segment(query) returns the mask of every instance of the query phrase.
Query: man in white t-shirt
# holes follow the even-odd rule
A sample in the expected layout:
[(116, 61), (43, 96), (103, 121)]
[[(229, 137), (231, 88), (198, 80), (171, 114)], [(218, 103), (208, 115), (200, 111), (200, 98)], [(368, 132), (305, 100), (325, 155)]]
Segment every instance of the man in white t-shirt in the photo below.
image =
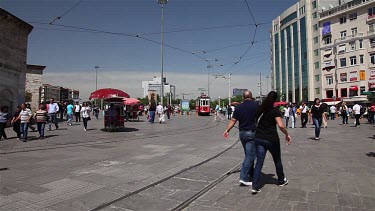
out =
[(301, 122), (302, 128), (306, 128), (306, 125), (308, 121), (308, 109), (307, 105), (303, 102), (300, 107), (301, 113)]
[(357, 102), (353, 107), (353, 111), (355, 118), (356, 122), (355, 120), (355, 125), (356, 127), (360, 127), (360, 122), (359, 120), (361, 116), (361, 111), (360, 113), (361, 109), (361, 107)]
[(288, 128), (288, 124), (290, 115), (290, 109), (289, 105), (286, 105), (285, 109), (284, 107), (284, 116), (286, 123), (286, 128)]
[(333, 104), (330, 108), (330, 110), (331, 120), (335, 120), (335, 118), (337, 110), (335, 106)]
[(80, 122), (81, 119), (80, 116), (81, 104), (80, 106), (78, 101), (77, 100), (75, 107), (74, 106), (76, 121), (76, 123)]
[(156, 112), (159, 118), (159, 123), (161, 124), (162, 123), (163, 111), (164, 111), (163, 107), (159, 102), (158, 105), (156, 108)]

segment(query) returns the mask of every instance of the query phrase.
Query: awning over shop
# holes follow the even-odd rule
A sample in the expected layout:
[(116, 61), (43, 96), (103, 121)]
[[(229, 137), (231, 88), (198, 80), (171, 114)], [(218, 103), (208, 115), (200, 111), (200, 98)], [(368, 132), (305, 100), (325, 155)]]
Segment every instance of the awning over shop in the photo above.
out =
[(335, 65), (333, 61), (332, 60), (330, 61), (325, 61), (323, 64), (323, 70), (329, 70), (336, 67), (335, 66)]
[(359, 90), (358, 86), (352, 86), (351, 85), (350, 90), (354, 91), (358, 91)]

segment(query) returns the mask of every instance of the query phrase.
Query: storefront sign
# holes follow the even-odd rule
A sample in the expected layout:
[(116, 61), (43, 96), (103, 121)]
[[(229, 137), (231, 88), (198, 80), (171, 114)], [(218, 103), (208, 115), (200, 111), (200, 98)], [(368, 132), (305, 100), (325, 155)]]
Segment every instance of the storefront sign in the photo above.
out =
[(332, 24), (330, 22), (326, 22), (322, 24), (324, 25), (323, 26), (322, 35), (326, 35), (331, 34), (330, 24)]
[(364, 70), (360, 70), (360, 80), (366, 80), (366, 71)]
[(357, 71), (353, 71), (351, 72), (350, 73), (350, 81), (357, 81), (358, 79), (358, 72)]

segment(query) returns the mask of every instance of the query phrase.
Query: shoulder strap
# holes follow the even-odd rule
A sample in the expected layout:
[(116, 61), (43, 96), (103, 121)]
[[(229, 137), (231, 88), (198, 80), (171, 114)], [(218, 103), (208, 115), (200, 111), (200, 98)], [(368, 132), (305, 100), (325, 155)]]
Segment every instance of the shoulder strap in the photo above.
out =
[(264, 114), (263, 112), (259, 117), (257, 121), (256, 125), (257, 127), (259, 123)]

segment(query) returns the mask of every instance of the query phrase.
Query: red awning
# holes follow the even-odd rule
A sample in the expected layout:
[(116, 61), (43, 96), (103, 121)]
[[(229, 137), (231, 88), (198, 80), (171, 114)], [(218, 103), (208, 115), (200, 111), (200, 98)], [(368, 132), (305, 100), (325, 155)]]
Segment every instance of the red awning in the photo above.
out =
[(127, 93), (117, 89), (107, 88), (103, 89), (100, 89), (92, 93), (91, 94), (89, 99), (104, 99), (116, 97), (121, 97), (128, 98), (130, 97)]
[(277, 106), (283, 106), (288, 105), (288, 102), (275, 102), (274, 104), (275, 108)]
[(359, 90), (358, 86), (352, 86), (351, 85), (350, 90), (354, 91), (358, 91)]
[(126, 106), (127, 105), (131, 105), (131, 106), (135, 105), (140, 104), (140, 100), (139, 100), (135, 98), (125, 98), (123, 99)]

